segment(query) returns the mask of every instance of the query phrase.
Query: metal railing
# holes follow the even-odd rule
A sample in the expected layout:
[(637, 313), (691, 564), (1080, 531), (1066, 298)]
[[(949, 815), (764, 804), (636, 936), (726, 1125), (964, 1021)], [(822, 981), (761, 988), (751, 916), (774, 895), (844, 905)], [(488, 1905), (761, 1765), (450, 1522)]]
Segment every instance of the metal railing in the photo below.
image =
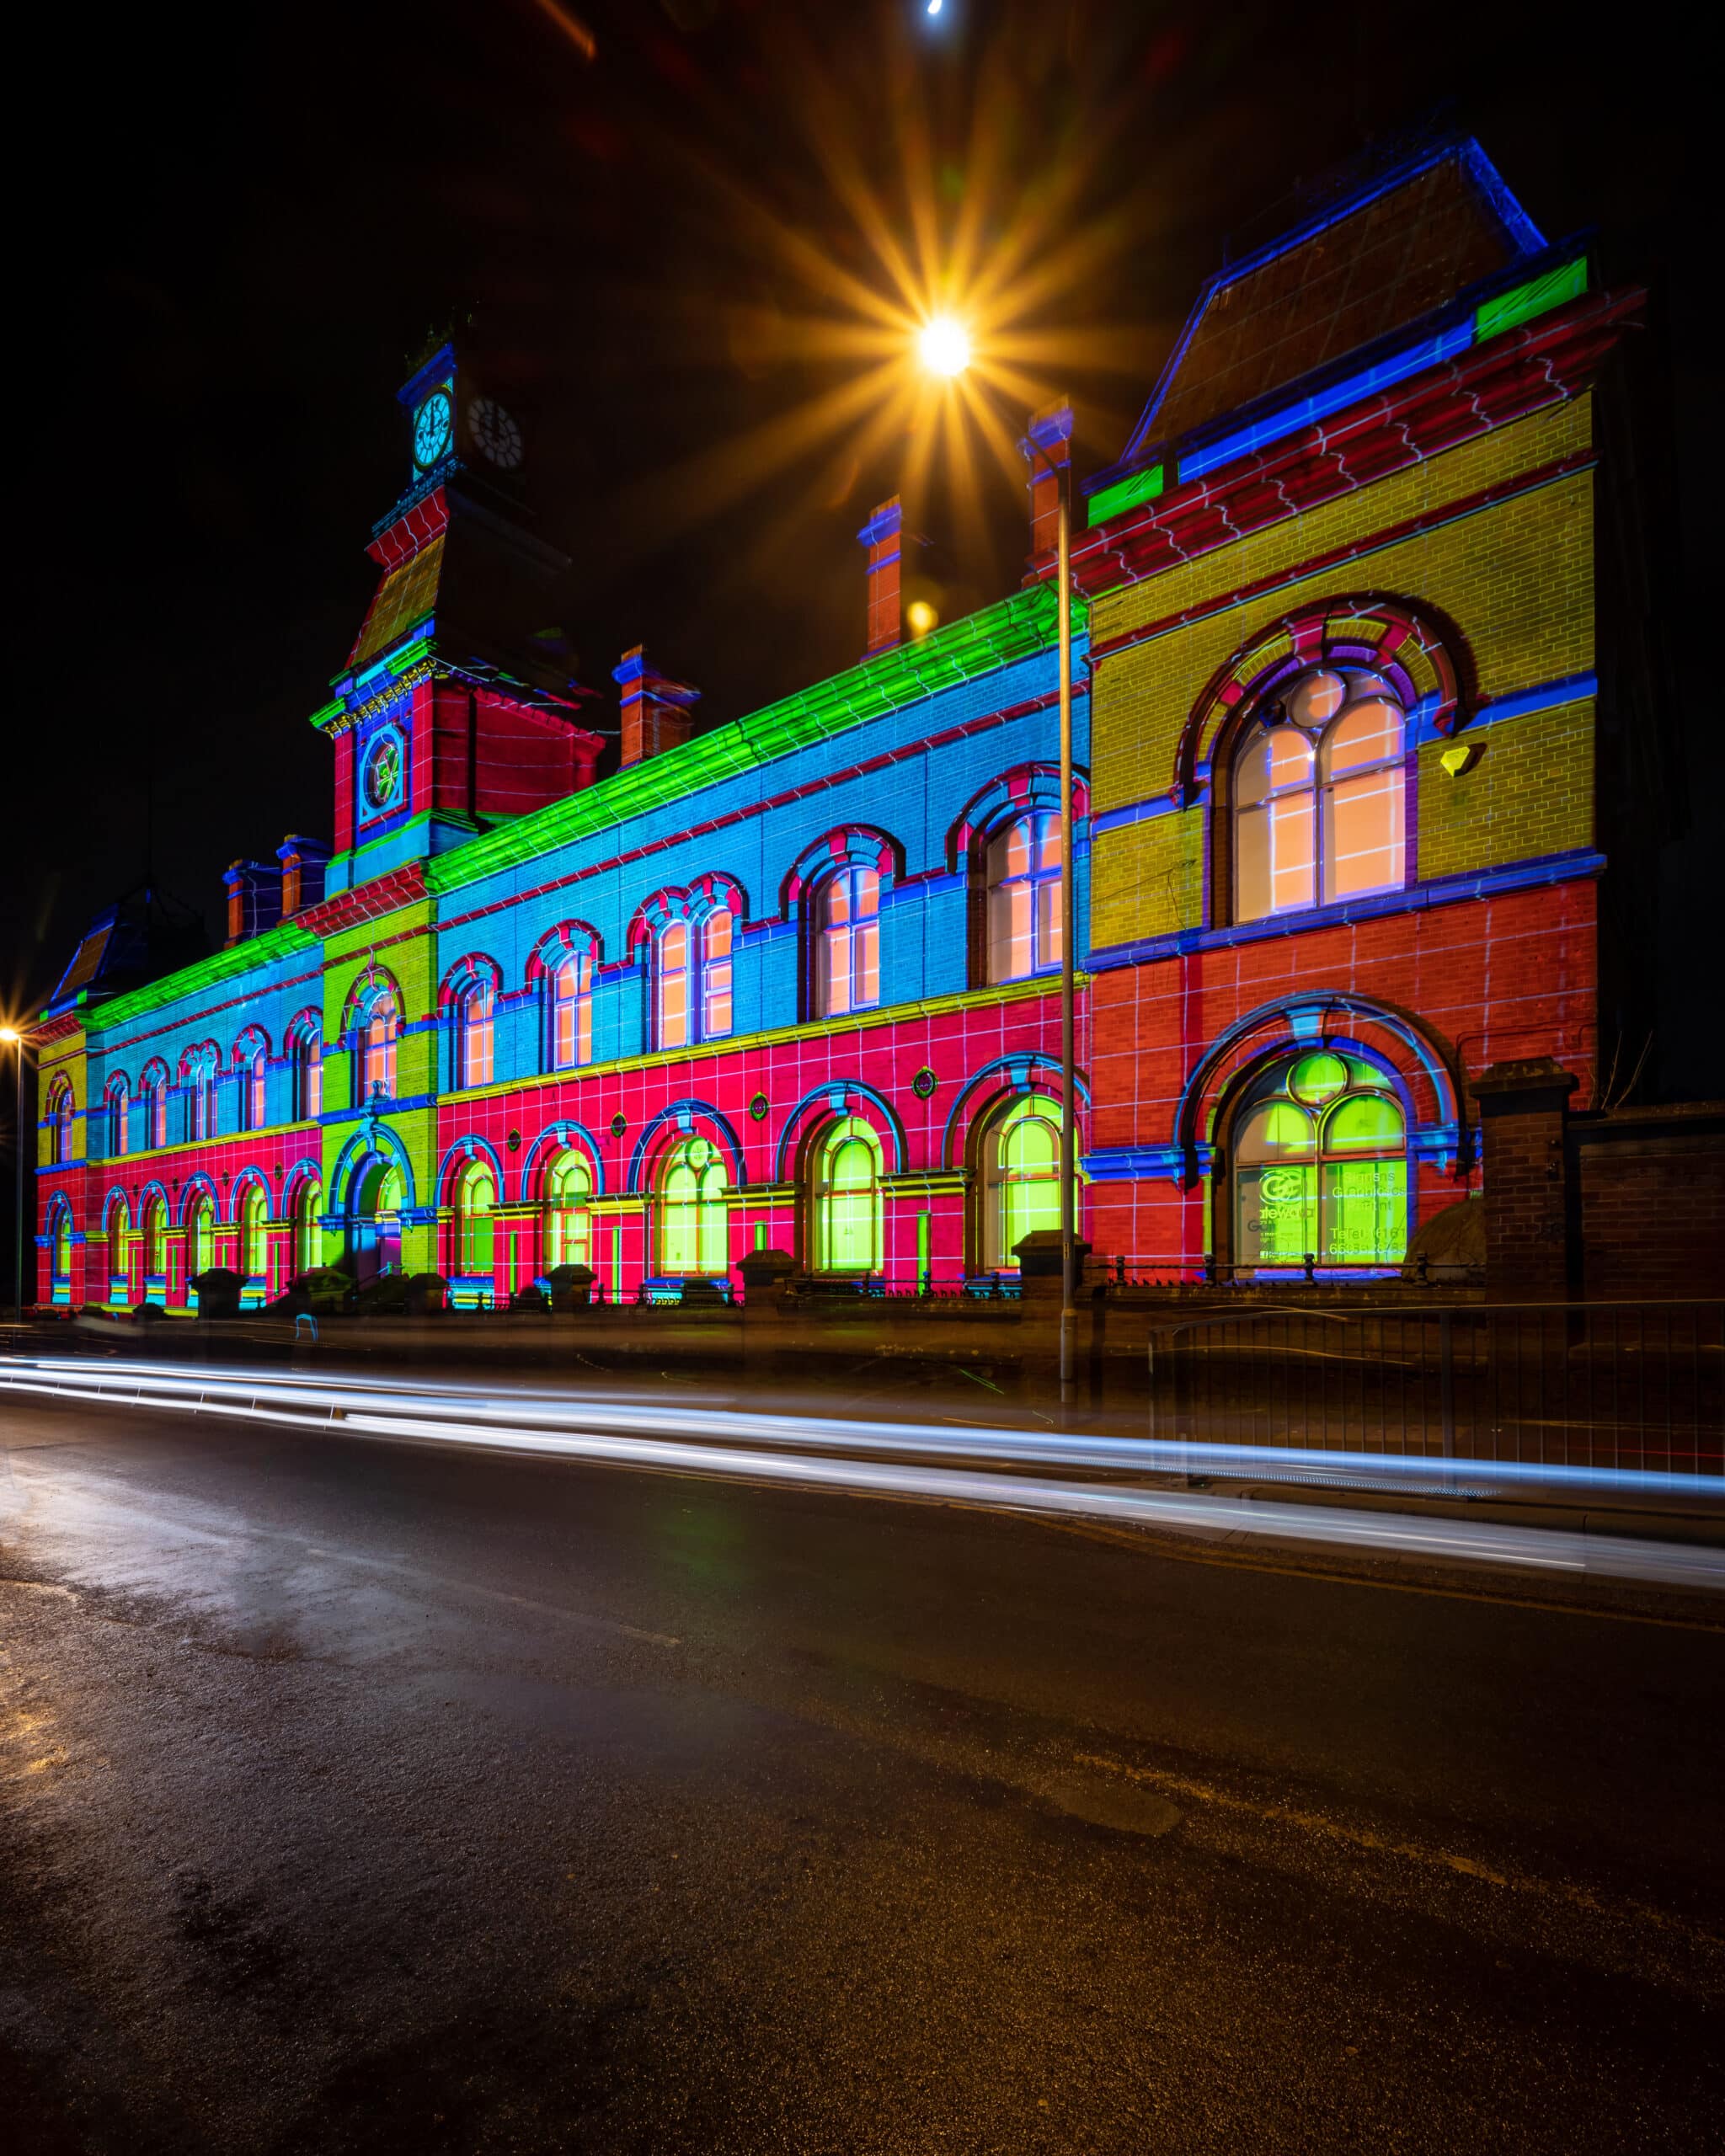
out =
[(1398, 1263), (1348, 1263), (1319, 1258), (1314, 1252), (1300, 1257), (1242, 1262), (1221, 1260), (1211, 1256), (1112, 1256), (1094, 1261), (1094, 1278), (1112, 1288), (1186, 1287), (1201, 1289), (1258, 1288), (1319, 1283), (1339, 1283), (1364, 1286), (1400, 1280), (1423, 1287), (1455, 1291), (1483, 1284), (1483, 1267), (1459, 1261), (1433, 1261), (1418, 1252), (1406, 1270)]
[(1268, 1307), (1177, 1321), (1153, 1330), (1149, 1351), (1150, 1435), (1165, 1440), (1523, 1462), (1567, 1467), (1712, 1475), (1725, 1474), (1725, 1300), (1335, 1309)]

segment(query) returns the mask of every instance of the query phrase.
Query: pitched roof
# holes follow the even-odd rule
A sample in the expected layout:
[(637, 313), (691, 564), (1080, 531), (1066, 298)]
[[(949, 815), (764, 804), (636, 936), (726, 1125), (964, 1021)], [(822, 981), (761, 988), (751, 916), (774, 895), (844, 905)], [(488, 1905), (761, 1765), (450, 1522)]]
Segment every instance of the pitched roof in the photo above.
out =
[(1201, 295), (1120, 463), (1129, 467), (1149, 444), (1183, 436), (1423, 318), (1478, 283), (1540, 252), (1546, 243), (1477, 143), (1470, 138), (1447, 142), (1355, 188), (1285, 235), (1211, 279)]

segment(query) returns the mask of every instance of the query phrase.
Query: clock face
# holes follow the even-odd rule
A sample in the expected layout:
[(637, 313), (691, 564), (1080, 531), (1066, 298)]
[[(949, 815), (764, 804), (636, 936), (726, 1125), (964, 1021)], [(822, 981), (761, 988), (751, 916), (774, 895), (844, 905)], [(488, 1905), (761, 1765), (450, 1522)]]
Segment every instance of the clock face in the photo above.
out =
[(475, 446), (488, 462), (500, 470), (513, 471), (521, 465), (522, 456), (522, 439), (520, 427), (513, 417), (492, 398), (481, 397), (475, 399), (468, 413), (468, 429)]
[(396, 803), (401, 790), (403, 771), (403, 744), (398, 735), (387, 732), (375, 741), (366, 755), (362, 769), (362, 795), (366, 811), (377, 814)]
[(433, 392), (418, 408), (414, 424), (414, 451), (416, 464), (423, 469), (436, 462), (448, 450), (452, 437), (453, 405), (447, 390), (441, 389)]

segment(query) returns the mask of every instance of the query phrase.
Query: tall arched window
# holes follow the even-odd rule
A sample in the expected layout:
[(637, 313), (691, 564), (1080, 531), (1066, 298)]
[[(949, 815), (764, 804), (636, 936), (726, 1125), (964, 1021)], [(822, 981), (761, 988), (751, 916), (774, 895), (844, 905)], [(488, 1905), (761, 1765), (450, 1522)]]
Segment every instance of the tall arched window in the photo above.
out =
[(166, 1238), (167, 1219), (165, 1203), (159, 1194), (154, 1194), (146, 1200), (142, 1223), (145, 1273), (149, 1275), (159, 1276), (165, 1273), (167, 1252)]
[(473, 979), (461, 994), (457, 1008), (457, 1084), (464, 1088), (489, 1085), (494, 1072), (495, 991), (489, 979)]
[(187, 1216), (189, 1270), (194, 1275), (205, 1272), (212, 1267), (215, 1216), (213, 1203), (206, 1193), (198, 1192), (192, 1198)]
[(1015, 819), (991, 838), (986, 851), (988, 979), (991, 984), (1017, 980), (1058, 968), (1061, 962), (1060, 873), (1061, 849), (1060, 816), (1053, 811), (1038, 810)]
[(1060, 1123), (1059, 1105), (1044, 1097), (1033, 1095), (1017, 1097), (984, 1134), (982, 1257), (985, 1269), (1004, 1271), (1018, 1269), (1017, 1244), (1030, 1233), (1060, 1228)]
[(691, 1006), (689, 971), (690, 941), (688, 923), (678, 918), (665, 922), (655, 939), (654, 954), (654, 1045), (661, 1049), (684, 1047), (689, 1043)]
[(116, 1075), (109, 1080), (105, 1094), (107, 1152), (109, 1158), (123, 1158), (129, 1150), (128, 1100), (127, 1081), (123, 1075)]
[(56, 1077), (49, 1090), (46, 1113), (48, 1158), (51, 1164), (59, 1165), (72, 1160), (75, 1104), (71, 1083), (64, 1075)]
[(397, 1045), (400, 1021), (399, 1008), (393, 989), (386, 985), (375, 986), (360, 1015), (361, 1038), (359, 1059), (360, 1097), (361, 1103), (377, 1097), (393, 1098), (397, 1074)]
[(1232, 1148), (1234, 1257), (1238, 1263), (1301, 1263), (1308, 1255), (1326, 1263), (1399, 1264), (1407, 1252), (1407, 1167), (1405, 1118), (1386, 1073), (1362, 1059), (1321, 1049), (1277, 1064), (1255, 1081), (1239, 1109)]
[(262, 1277), (267, 1270), (267, 1232), (268, 1203), (264, 1191), (254, 1182), (245, 1186), (241, 1198), (239, 1215), (239, 1271), (248, 1278)]
[(846, 1116), (820, 1136), (812, 1157), (811, 1203), (814, 1270), (824, 1273), (867, 1274), (879, 1271), (882, 1261), (881, 1147), (877, 1134), (859, 1118)]
[(545, 1172), (544, 1255), (547, 1269), (564, 1265), (590, 1267), (592, 1172), (589, 1161), (578, 1152), (570, 1149), (558, 1155)]
[(164, 1148), (168, 1142), (168, 1109), (169, 1086), (168, 1073), (165, 1065), (158, 1062), (147, 1066), (142, 1077), (146, 1104), (146, 1145), (150, 1149)]
[(1243, 922), (1401, 885), (1405, 881), (1405, 713), (1382, 676), (1363, 669), (1324, 668), (1312, 670), (1264, 701), (1236, 752), (1233, 766), (1235, 919)]
[(657, 1272), (665, 1277), (728, 1276), (729, 1242), (725, 1196), (728, 1182), (724, 1157), (710, 1139), (692, 1135), (672, 1148), (662, 1162), (655, 1195), (654, 1216)]
[(248, 1134), (267, 1127), (267, 1054), (262, 1041), (252, 1036), (243, 1039), (234, 1052), (235, 1081), (237, 1097), (237, 1128)]
[(586, 1065), (592, 1057), (592, 986), (594, 962), (591, 949), (572, 949), (547, 973), (549, 1065), (553, 1070), (570, 1069)]
[(310, 1020), (302, 1021), (291, 1038), (291, 1049), (293, 1097), (292, 1114), (295, 1121), (315, 1120), (322, 1113), (322, 1043), (320, 1028)]
[(181, 1078), (186, 1088), (186, 1136), (190, 1142), (208, 1139), (218, 1135), (217, 1091), (220, 1065), (218, 1051), (211, 1045), (188, 1052), (181, 1064)]
[(322, 1234), (318, 1219), (322, 1208), (322, 1187), (316, 1179), (308, 1177), (299, 1185), (293, 1201), (292, 1221), (294, 1273), (297, 1275), (321, 1267), (323, 1261)]
[(458, 1273), (467, 1277), (491, 1277), (494, 1269), (494, 1215), (497, 1197), (496, 1180), (489, 1164), (483, 1161), (473, 1161), (462, 1171), (457, 1187), (456, 1216)]
[(55, 1209), (51, 1230), (51, 1262), (54, 1299), (60, 1302), (69, 1299), (72, 1261), (72, 1221), (69, 1206), (62, 1200)]
[(879, 876), (874, 869), (853, 866), (840, 868), (817, 892), (814, 903), (814, 989), (817, 1016), (839, 1016), (878, 1006), (879, 1000)]

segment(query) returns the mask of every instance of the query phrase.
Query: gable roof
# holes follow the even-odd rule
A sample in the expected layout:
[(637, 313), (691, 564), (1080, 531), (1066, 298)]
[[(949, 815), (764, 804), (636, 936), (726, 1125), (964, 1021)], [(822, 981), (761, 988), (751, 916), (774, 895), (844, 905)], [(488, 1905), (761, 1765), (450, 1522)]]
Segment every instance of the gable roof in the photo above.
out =
[(1472, 286), (1541, 253), (1546, 244), (1476, 141), (1449, 140), (1356, 187), (1264, 248), (1215, 275), (1205, 286), (1116, 470), (1130, 468), (1151, 444), (1187, 435), (1424, 318)]

